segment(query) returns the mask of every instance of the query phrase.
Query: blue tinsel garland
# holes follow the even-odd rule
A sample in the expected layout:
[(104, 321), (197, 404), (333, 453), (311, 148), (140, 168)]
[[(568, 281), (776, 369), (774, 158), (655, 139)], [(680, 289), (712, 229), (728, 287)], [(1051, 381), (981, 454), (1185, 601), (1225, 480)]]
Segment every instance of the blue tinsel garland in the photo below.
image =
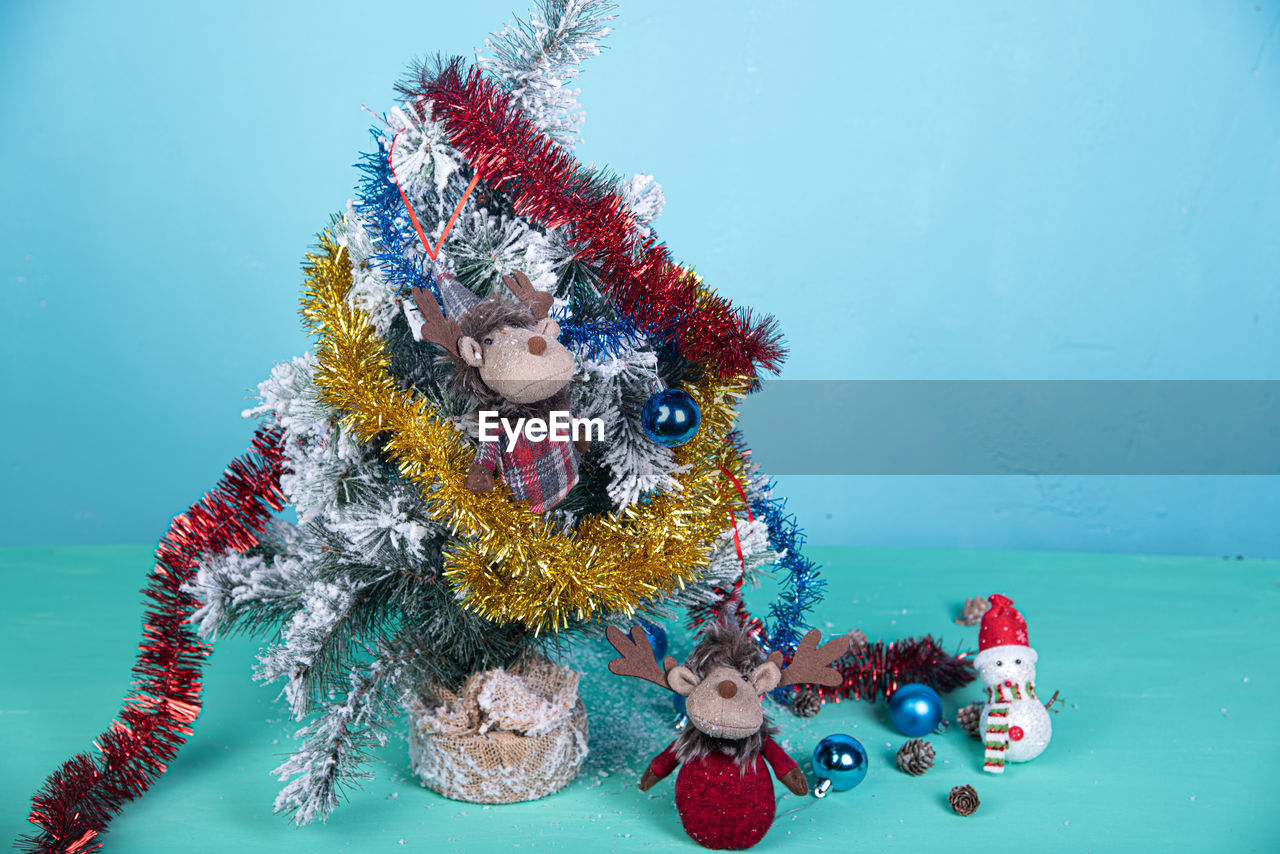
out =
[(402, 199), (392, 175), (389, 161), (382, 148), (383, 137), (375, 130), (371, 132), (379, 149), (377, 153), (362, 153), (355, 166), (362, 174), (357, 184), (357, 193), (354, 207), (369, 226), (370, 237), (376, 251), (368, 260), (401, 295), (408, 296), (414, 287), (428, 287), (438, 299), (439, 295), (433, 278), (426, 273), (417, 258), (426, 256), (419, 246), (416, 234), (408, 227)]
[[(819, 566), (802, 555), (805, 537), (794, 518), (785, 512), (785, 498), (761, 499), (752, 502), (753, 515), (766, 521), (770, 548), (783, 553), (775, 565), (787, 571), (778, 583), (783, 588), (770, 606), (761, 644), (766, 652), (777, 650), (789, 656), (810, 627), (806, 621), (806, 614), (822, 601), (825, 582), (818, 574)], [(787, 703), (794, 689), (784, 688), (774, 692), (774, 698)], [(771, 480), (768, 488), (771, 493), (775, 485)]]
[(589, 323), (572, 321), (557, 314), (556, 319), (560, 327), (559, 341), (577, 354), (593, 361), (597, 361), (602, 358), (616, 356), (629, 346), (639, 342), (642, 338), (635, 325), (629, 320), (625, 319), (601, 323)]

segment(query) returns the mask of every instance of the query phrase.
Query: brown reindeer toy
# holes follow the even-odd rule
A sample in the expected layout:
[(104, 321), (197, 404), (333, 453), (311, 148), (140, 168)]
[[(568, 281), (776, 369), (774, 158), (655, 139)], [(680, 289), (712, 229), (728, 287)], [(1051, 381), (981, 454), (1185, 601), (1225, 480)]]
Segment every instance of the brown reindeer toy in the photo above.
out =
[[(585, 448), (585, 442), (575, 436), (576, 444), (545, 431), (546, 425), (557, 423), (552, 413), (561, 413), (568, 422), (568, 387), (575, 373), (574, 355), (558, 341), (559, 326), (548, 314), (553, 299), (550, 293), (537, 291), (525, 274), (518, 272), (502, 280), (519, 302), (509, 301), (496, 293), (482, 300), (445, 272), (436, 276), (444, 311), (429, 290), (419, 287), (412, 292), (416, 312), (406, 303), (403, 307), (417, 338), (438, 345), (455, 366), (450, 385), (455, 394), (478, 403), (482, 415), (495, 413), (503, 428), (487, 442), (482, 429), (480, 450), (469, 471), (465, 485), (474, 493), (485, 493), (493, 488), (493, 472), (498, 470), (516, 500), (527, 500), (531, 511), (539, 513), (560, 503), (578, 481), (578, 451)], [(542, 435), (521, 426), (540, 419), (543, 426)]]
[(784, 668), (782, 655), (775, 651), (767, 659), (746, 627), (735, 627), (719, 621), (711, 626), (682, 666), (668, 656), (659, 667), (643, 629), (634, 626), (629, 638), (614, 626), (605, 630), (609, 641), (622, 657), (609, 663), (611, 673), (648, 680), (686, 697), (686, 715), (691, 723), (674, 742), (651, 761), (638, 786), (644, 792), (681, 765), (675, 788), (676, 805), (685, 830), (697, 843), (712, 849), (747, 849), (763, 839), (775, 818), (775, 800), (768, 765), (789, 790), (800, 797), (809, 793), (805, 776), (794, 760), (771, 738), (777, 731), (764, 714), (762, 696), (780, 686), (808, 683), (838, 686), (841, 675), (829, 665), (848, 650), (848, 639), (839, 639), (818, 647), (821, 632), (812, 629), (801, 641), (790, 664)]

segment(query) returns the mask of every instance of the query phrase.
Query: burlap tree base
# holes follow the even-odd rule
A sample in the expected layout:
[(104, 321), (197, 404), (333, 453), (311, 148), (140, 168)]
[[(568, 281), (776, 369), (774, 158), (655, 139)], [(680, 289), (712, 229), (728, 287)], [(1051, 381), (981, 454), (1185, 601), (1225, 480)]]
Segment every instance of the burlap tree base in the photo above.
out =
[(577, 694), (578, 673), (545, 660), (535, 660), (509, 671), (495, 669), (471, 676), (458, 693), (442, 692), (440, 705), (414, 704), (410, 709), (409, 749), (412, 766), (425, 786), (449, 798), (471, 802), (495, 804), (532, 800), (559, 790), (575, 778), (587, 754), (587, 719), (584, 706)]

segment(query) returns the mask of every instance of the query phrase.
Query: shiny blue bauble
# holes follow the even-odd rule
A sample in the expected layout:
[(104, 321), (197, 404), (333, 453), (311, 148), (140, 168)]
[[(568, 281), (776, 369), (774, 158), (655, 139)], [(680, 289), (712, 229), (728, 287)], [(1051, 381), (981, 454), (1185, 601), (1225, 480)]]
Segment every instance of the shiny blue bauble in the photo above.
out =
[(868, 756), (866, 750), (858, 740), (846, 734), (833, 734), (820, 741), (813, 751), (813, 766), (815, 775), (821, 780), (830, 780), (832, 789), (839, 791), (846, 791), (858, 785), (866, 776), (868, 768)]
[(911, 683), (898, 688), (889, 699), (889, 710), (890, 718), (895, 728), (904, 735), (911, 737), (918, 737), (926, 735), (934, 731), (944, 717), (941, 699), (935, 690), (925, 684)]
[(669, 447), (677, 447), (689, 441), (697, 434), (701, 419), (699, 407), (690, 395), (680, 389), (667, 389), (651, 396), (645, 404), (641, 414), (641, 425), (647, 436), (656, 443)]
[(672, 700), (675, 711), (680, 715), (686, 715), (686, 699), (684, 696), (677, 694), (673, 694), (673, 698)]
[(638, 623), (646, 635), (656, 660), (661, 663), (667, 652), (669, 643), (667, 632), (662, 626), (641, 618)]

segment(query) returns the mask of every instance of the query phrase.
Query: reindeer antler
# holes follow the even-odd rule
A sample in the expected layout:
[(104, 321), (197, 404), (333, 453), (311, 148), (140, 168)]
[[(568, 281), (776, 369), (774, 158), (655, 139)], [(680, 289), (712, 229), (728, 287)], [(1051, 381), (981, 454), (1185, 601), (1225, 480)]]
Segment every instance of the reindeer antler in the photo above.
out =
[(413, 301), (424, 319), (420, 332), (423, 339), (437, 345), (456, 358), (459, 356), (457, 342), (462, 335), (460, 325), (455, 321), (446, 320), (444, 314), (432, 293), (424, 287), (413, 287), (412, 292)]
[[(782, 677), (779, 687), (796, 684), (813, 683), (834, 687), (841, 684), (842, 678), (840, 672), (831, 667), (832, 663), (849, 650), (849, 641), (846, 636), (831, 641), (819, 648), (818, 643), (822, 633), (817, 629), (812, 629), (801, 640), (790, 663), (782, 671)], [(783, 655), (775, 650), (768, 658), (781, 668), (783, 661)]]
[(541, 320), (547, 317), (554, 298), (550, 293), (536, 290), (527, 276), (522, 272), (516, 271), (513, 276), (504, 276), (503, 281), (512, 294), (527, 306), (533, 314), (535, 320)]
[(609, 642), (622, 657), (609, 662), (608, 669), (614, 674), (622, 676), (631, 676), (653, 682), (671, 691), (665, 672), (676, 666), (676, 660), (670, 656), (665, 657), (661, 669), (657, 663), (647, 636), (641, 627), (635, 625), (630, 632), (630, 641), (617, 627), (609, 626), (606, 630), (606, 636)]

